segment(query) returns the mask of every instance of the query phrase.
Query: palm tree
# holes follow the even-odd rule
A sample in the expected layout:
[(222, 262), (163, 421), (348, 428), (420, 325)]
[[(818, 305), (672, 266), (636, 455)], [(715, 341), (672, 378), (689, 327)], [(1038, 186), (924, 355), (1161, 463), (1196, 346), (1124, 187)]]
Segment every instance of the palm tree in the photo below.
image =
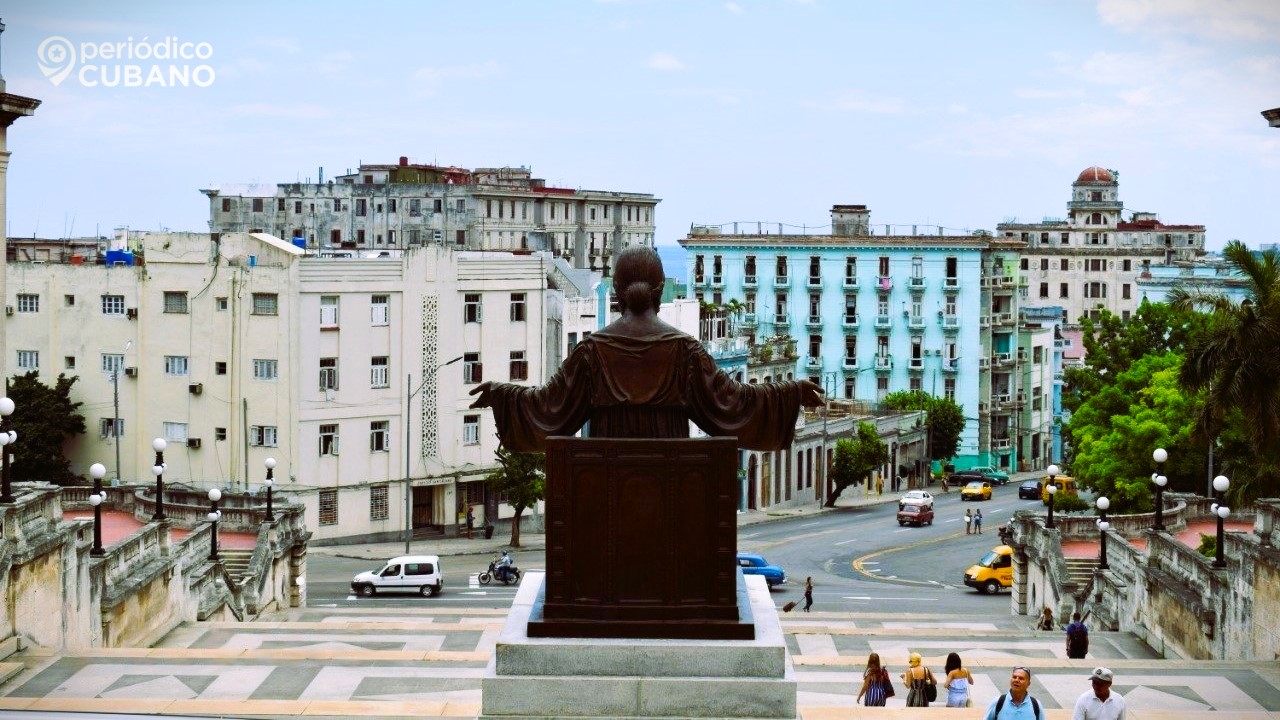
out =
[(1181, 383), (1190, 391), (1208, 391), (1198, 427), (1209, 438), (1217, 435), (1227, 414), (1235, 408), (1245, 417), (1249, 443), (1256, 452), (1263, 453), (1275, 446), (1280, 437), (1280, 255), (1274, 249), (1256, 255), (1240, 241), (1232, 240), (1224, 249), (1223, 258), (1247, 283), (1247, 299), (1237, 304), (1223, 294), (1175, 287), (1169, 294), (1169, 304), (1178, 309), (1190, 310), (1203, 309), (1209, 311), (1210, 321), (1206, 331), (1190, 339), (1180, 374)]

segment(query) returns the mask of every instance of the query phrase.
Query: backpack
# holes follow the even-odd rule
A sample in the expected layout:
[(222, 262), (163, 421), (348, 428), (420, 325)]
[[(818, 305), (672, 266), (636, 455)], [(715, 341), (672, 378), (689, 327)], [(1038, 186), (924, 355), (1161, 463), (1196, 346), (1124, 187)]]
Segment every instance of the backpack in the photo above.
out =
[(1086, 626), (1080, 622), (1072, 622), (1067, 629), (1067, 643), (1068, 657), (1073, 658), (1083, 658), (1088, 650), (1088, 632)]
[[(995, 706), (995, 711), (993, 715), (993, 719), (998, 720), (1001, 711), (1008, 693), (1002, 693)], [(1032, 695), (1030, 698), (1033, 708), (1034, 717), (1038, 720), (1042, 720), (1041, 710), (1038, 702)]]

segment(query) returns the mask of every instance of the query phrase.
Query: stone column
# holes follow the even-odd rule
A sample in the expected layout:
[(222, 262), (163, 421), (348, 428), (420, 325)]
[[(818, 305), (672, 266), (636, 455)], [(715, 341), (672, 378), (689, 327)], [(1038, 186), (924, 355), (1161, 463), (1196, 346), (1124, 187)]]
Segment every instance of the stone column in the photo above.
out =
[[(9, 126), (20, 117), (32, 115), (41, 102), (35, 99), (11, 94), (5, 92), (4, 80), (0, 77), (0, 300), (7, 300), (7, 214), (6, 210), (7, 182), (7, 170), (10, 154), (7, 148), (7, 131)], [(6, 338), (7, 332), (0, 332), (0, 369), (7, 377), (10, 370)], [(4, 26), (0, 25), (0, 33)]]

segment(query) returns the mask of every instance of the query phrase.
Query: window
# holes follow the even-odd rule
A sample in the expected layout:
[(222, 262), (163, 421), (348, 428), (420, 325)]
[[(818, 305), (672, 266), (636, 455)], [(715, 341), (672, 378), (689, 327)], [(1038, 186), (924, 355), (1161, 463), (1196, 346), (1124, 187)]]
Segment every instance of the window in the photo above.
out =
[(1033, 349), (1033, 361), (1036, 365), (1042, 363), (1044, 355), (1044, 350), (1043, 346), (1035, 346)]
[(125, 428), (123, 419), (117, 419), (107, 418), (100, 418), (100, 438), (106, 438), (123, 437)]
[(389, 325), (389, 295), (371, 295), (371, 325), (376, 326), (385, 326)]
[(76, 367), (76, 360), (75, 356), (65, 356), (64, 359), (65, 368), (73, 371)]
[(367, 215), (367, 201), (362, 198), (356, 200), (356, 208), (355, 215), (359, 217), (363, 217)]
[(946, 378), (944, 381), (944, 395), (946, 399), (954, 401), (955, 399), (955, 378)]
[(480, 361), (479, 353), (465, 353), (463, 364), (463, 380), (465, 384), (474, 384), (482, 382), (482, 364)]
[(227, 437), (227, 429), (223, 427), (214, 427), (214, 438), (215, 442), (222, 441), (226, 441)]
[(75, 307), (75, 295), (68, 294), (64, 296), (64, 302), (67, 307)]
[(510, 320), (513, 322), (524, 322), (526, 319), (526, 293), (512, 293), (510, 299)]
[(17, 350), (17, 365), (18, 369), (28, 371), (39, 369), (39, 352), (32, 350)]
[(1131, 285), (1128, 283), (1123, 283), (1122, 286), (1122, 299), (1131, 299)]
[(376, 356), (371, 358), (371, 388), (385, 388), (389, 387), (389, 356)]
[(389, 486), (385, 483), (370, 485), (370, 520), (385, 520), (389, 519)]
[(187, 314), (189, 312), (188, 305), (188, 298), (186, 292), (172, 291), (166, 291), (163, 293), (164, 309), (165, 313)]
[(1060, 291), (1059, 298), (1068, 298), (1069, 296), (1068, 283), (1060, 283)]
[(319, 363), (319, 388), (321, 391), (338, 389), (338, 358), (328, 357), (330, 358), (320, 358)]
[(339, 300), (338, 296), (321, 296), (320, 301), (320, 323), (321, 327), (336, 327), (339, 323)]
[(231, 212), (231, 200), (228, 198), (223, 198), (221, 204), (221, 209), (223, 213)]
[(479, 439), (480, 415), (466, 415), (463, 419), (463, 443), (466, 445), (475, 445), (479, 444)]
[(371, 421), (370, 426), (370, 452), (387, 452), (390, 450), (389, 445), (389, 421), (383, 420), (381, 421)]
[(250, 431), (249, 442), (251, 446), (272, 447), (277, 447), (277, 436), (278, 434), (276, 426), (251, 426)]
[(224, 361), (215, 361), (215, 375), (226, 375), (227, 371), (227, 363)]
[(252, 314), (257, 315), (278, 315), (278, 297), (276, 293), (253, 293), (253, 309)]
[(39, 294), (27, 294), (21, 293), (17, 295), (17, 312), (24, 313), (34, 313), (39, 311)]
[(464, 323), (480, 323), (482, 320), (481, 295), (477, 293), (464, 294)]
[(124, 296), (120, 295), (101, 295), (101, 309), (103, 314), (108, 315), (121, 315), (125, 314), (125, 305)]
[(216, 311), (228, 311), (228, 297), (216, 297), (215, 300), (215, 307)]
[(1050, 262), (1049, 258), (1040, 258), (1040, 271), (1048, 271)]
[(338, 522), (338, 493), (336, 489), (324, 489), (319, 491), (319, 524), (323, 526), (328, 525), (336, 525)]
[(164, 438), (168, 441), (179, 442), (185, 442), (188, 438), (188, 427), (187, 423), (175, 422), (169, 422), (165, 421), (163, 425)]
[(887, 256), (879, 256), (879, 274), (881, 277), (885, 277), (889, 276), (889, 262), (890, 258)]
[(821, 353), (822, 338), (821, 335), (809, 335), (809, 357), (816, 359), (820, 357)]
[(254, 379), (259, 380), (266, 380), (273, 381), (277, 379), (278, 373), (277, 361), (273, 359), (253, 359), (254, 375)]
[(264, 212), (264, 207), (263, 198), (252, 198), (252, 212)]
[(319, 426), (319, 454), (322, 456), (329, 455), (338, 456), (339, 444), (338, 424), (323, 424)]
[(188, 375), (188, 368), (189, 362), (187, 356), (165, 356), (164, 360), (165, 366), (165, 374), (169, 375), (182, 376)]
[(1084, 283), (1084, 293), (1083, 297), (1088, 298), (1106, 298), (1106, 283), (1096, 282)]
[(850, 335), (845, 337), (845, 354), (844, 356), (846, 360), (856, 360), (857, 354), (857, 337), (853, 335)]
[(510, 380), (528, 380), (528, 365), (524, 351), (512, 351), (510, 354)]
[(1122, 262), (1122, 271), (1128, 272), (1132, 270), (1132, 259), (1124, 259)]
[(1069, 270), (1070, 265), (1068, 259), (1062, 257), (1059, 262), (1059, 267), (1060, 271), (1065, 271)]
[(1039, 286), (1039, 298), (1049, 298), (1049, 283), (1045, 282), (1041, 282)]
[(123, 354), (109, 354), (105, 353), (101, 355), (101, 371), (107, 374), (114, 374), (119, 372), (123, 367), (124, 358)]
[(1020, 261), (1020, 269), (1025, 271), (1029, 269), (1029, 263), (1030, 259), (1026, 257), (1022, 257)]
[(776, 259), (776, 276), (779, 278), (784, 278), (788, 275), (787, 268), (787, 260), (786, 256), (778, 256)]

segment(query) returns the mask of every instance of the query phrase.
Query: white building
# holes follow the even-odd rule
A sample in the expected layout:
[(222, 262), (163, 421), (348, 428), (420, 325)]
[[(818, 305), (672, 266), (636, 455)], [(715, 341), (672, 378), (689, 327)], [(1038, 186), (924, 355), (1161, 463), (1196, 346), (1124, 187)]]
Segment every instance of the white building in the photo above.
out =
[[(257, 490), (264, 476), (263, 460), (276, 458), (277, 489), (304, 501), (317, 541), (359, 537), (399, 537), (407, 526), (455, 531), (460, 513), (484, 500), (481, 479), (491, 467), (497, 440), (491, 414), (469, 410), (469, 391), (484, 379), (539, 384), (546, 378), (548, 349), (557, 345), (544, 316), (547, 270), (545, 257), (505, 252), (459, 252), (436, 247), (412, 248), (391, 258), (306, 258), (302, 249), (267, 234), (133, 234), (137, 265), (105, 265), (90, 257), (61, 262), (9, 263), (6, 328), (11, 344), (3, 365), (7, 374), (34, 369), (51, 379), (61, 372), (80, 377), (73, 389), (90, 431), (66, 447), (73, 469), (83, 473), (92, 462), (102, 462), (126, 482), (151, 480), (152, 437), (168, 438), (166, 481)], [(119, 414), (112, 408), (115, 385), (119, 391)]]

